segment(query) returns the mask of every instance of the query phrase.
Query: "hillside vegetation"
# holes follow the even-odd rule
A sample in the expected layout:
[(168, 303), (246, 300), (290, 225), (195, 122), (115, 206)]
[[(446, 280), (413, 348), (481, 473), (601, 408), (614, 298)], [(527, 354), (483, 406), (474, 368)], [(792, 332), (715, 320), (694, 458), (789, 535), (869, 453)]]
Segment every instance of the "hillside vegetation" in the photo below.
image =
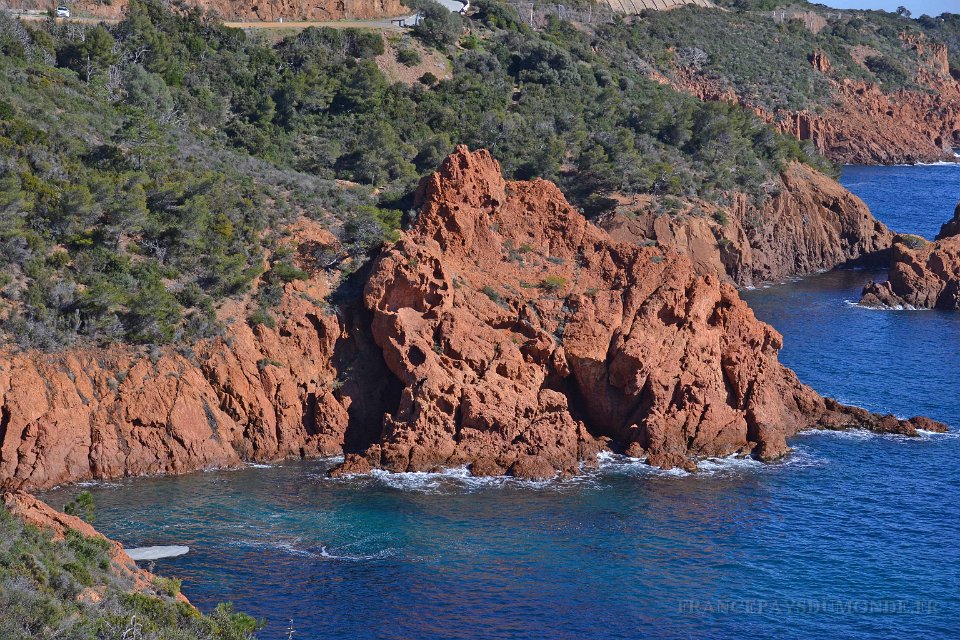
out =
[(622, 24), (594, 35), (555, 20), (544, 32), (531, 32), (510, 8), (485, 0), (472, 21), (424, 3), (427, 18), (413, 35), (453, 59), (453, 78), (441, 81), (428, 72), (415, 84), (390, 83), (374, 62), (385, 46), (379, 33), (311, 28), (274, 45), (208, 20), (194, 10), (168, 10), (159, 0), (134, 0), (123, 22), (110, 27), (47, 23), (30, 27), (0, 15), (0, 260), (4, 327), (22, 346), (55, 349), (82, 340), (146, 343), (188, 342), (223, 331), (215, 309), (227, 298), (242, 298), (259, 282), (258, 303), (250, 321), (269, 323), (281, 283), (300, 276), (275, 244), (286, 223), (299, 214), (325, 221), (342, 241), (330, 252), (363, 255), (398, 229), (417, 182), (459, 143), (492, 149), (511, 178), (545, 177), (559, 182), (573, 201), (592, 212), (605, 207), (604, 193), (649, 193), (721, 200), (733, 190), (764, 198), (786, 161), (808, 158), (795, 141), (779, 136), (747, 110), (725, 104), (705, 103), (648, 80)]
[[(817, 110), (830, 106), (833, 95), (828, 78), (860, 80), (879, 84), (886, 92), (901, 89), (925, 89), (914, 82), (931, 63), (905, 42), (905, 37), (925, 35), (950, 46), (952, 70), (960, 75), (960, 16), (948, 14), (935, 18), (927, 16), (914, 20), (905, 15), (876, 11), (840, 11), (801, 2), (727, 2), (733, 11), (709, 11), (687, 8), (666, 12), (648, 12), (638, 22), (616, 24), (600, 29), (605, 42), (621, 40), (633, 55), (669, 77), (682, 70), (711, 79), (735, 91), (745, 101), (773, 113), (778, 110)], [(813, 51), (824, 51), (832, 65), (828, 75), (819, 72), (808, 62)], [(786, 7), (776, 20), (770, 9)]]
[(63, 541), (53, 541), (52, 532), (24, 524), (0, 504), (0, 638), (62, 638), (70, 640), (248, 640), (259, 625), (249, 616), (233, 612), (231, 605), (221, 605), (209, 615), (202, 615), (190, 605), (173, 597), (179, 592), (179, 580), (157, 578), (154, 593), (135, 592), (133, 581), (111, 570), (110, 543), (102, 538), (86, 537), (70, 529)]

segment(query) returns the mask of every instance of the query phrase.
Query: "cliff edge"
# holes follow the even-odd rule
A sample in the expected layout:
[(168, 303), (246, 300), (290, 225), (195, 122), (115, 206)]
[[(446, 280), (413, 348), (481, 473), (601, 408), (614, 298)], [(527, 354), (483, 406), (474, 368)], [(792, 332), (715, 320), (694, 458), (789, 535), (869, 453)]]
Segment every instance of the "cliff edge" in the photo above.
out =
[(459, 148), (420, 188), (421, 212), (414, 227), (379, 258), (367, 284), (364, 301), (373, 314), (373, 334), (391, 371), (404, 384), (398, 408), (386, 417), (382, 439), (360, 456), (349, 456), (340, 473), (380, 467), (395, 471), (422, 471), (464, 463), (477, 475), (508, 473), (532, 478), (572, 472), (607, 445), (662, 467), (693, 466), (700, 457), (751, 454), (768, 461), (787, 453), (786, 439), (802, 429), (860, 427), (914, 434), (917, 426), (939, 430), (945, 427), (919, 418), (909, 421), (877, 416), (821, 398), (776, 360), (782, 336), (756, 319), (734, 288), (712, 275), (698, 275), (687, 257), (672, 249), (615, 242), (568, 204), (559, 190), (549, 181), (506, 182), (490, 153)]
[(550, 181), (506, 182), (490, 153), (459, 148), (419, 187), (420, 214), (412, 228), (378, 257), (365, 281), (363, 305), (330, 307), (331, 279), (310, 257), (336, 241), (316, 223), (303, 219), (290, 235), (306, 278), (286, 284), (275, 326), (232, 323), (225, 337), (178, 349), (74, 349), (55, 354), (20, 352), (0, 356), (0, 486), (9, 489), (46, 488), (69, 482), (147, 474), (173, 474), (256, 461), (347, 454), (338, 474), (371, 470), (420, 471), (466, 464), (475, 475), (506, 474), (537, 478), (575, 472), (603, 449), (621, 451), (662, 467), (694, 467), (698, 458), (739, 454), (772, 460), (788, 452), (786, 439), (802, 429), (859, 427), (908, 434), (947, 427), (921, 418), (904, 421), (837, 404), (816, 394), (776, 360), (782, 336), (756, 319), (735, 289), (713, 273), (702, 274), (676, 249), (619, 242), (583, 218)]
[(863, 290), (860, 305), (883, 308), (922, 308), (948, 310), (960, 310), (960, 231), (960, 205), (958, 205), (952, 219), (943, 225), (934, 242), (929, 242), (917, 236), (901, 235), (896, 237), (891, 254), (888, 280), (883, 282), (869, 282)]

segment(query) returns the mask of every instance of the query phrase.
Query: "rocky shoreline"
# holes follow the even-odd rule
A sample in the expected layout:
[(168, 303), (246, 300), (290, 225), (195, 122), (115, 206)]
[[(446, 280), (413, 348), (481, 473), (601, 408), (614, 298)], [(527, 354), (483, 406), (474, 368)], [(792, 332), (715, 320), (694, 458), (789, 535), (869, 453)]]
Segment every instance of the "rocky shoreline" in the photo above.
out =
[(958, 205), (952, 219), (943, 225), (934, 242), (929, 242), (917, 236), (902, 235), (896, 236), (891, 253), (888, 280), (880, 283), (870, 282), (863, 288), (860, 305), (878, 308), (960, 310), (960, 226), (960, 205)]
[(490, 153), (459, 148), (420, 188), (421, 212), (414, 226), (376, 260), (366, 280), (362, 308), (346, 305), (335, 311), (322, 301), (332, 290), (327, 272), (309, 266), (314, 251), (334, 240), (316, 225), (302, 220), (291, 236), (308, 279), (287, 284), (275, 328), (233, 323), (226, 337), (183, 350), (139, 351), (122, 347), (48, 354), (29, 352), (7, 355), (0, 364), (0, 477), (3, 487), (37, 490), (76, 481), (148, 474), (173, 474), (251, 462), (347, 453), (343, 472), (379, 467), (402, 472), (468, 465), (473, 473), (544, 477), (570, 472), (605, 448), (647, 458), (653, 466), (692, 467), (698, 458), (742, 453), (770, 461), (787, 453), (786, 439), (802, 429), (863, 427), (884, 432), (916, 433), (914, 429), (945, 430), (938, 422), (878, 416), (822, 398), (776, 360), (782, 336), (758, 320), (722, 275), (698, 272), (687, 256), (671, 247), (619, 242), (584, 219), (548, 181), (506, 182)]

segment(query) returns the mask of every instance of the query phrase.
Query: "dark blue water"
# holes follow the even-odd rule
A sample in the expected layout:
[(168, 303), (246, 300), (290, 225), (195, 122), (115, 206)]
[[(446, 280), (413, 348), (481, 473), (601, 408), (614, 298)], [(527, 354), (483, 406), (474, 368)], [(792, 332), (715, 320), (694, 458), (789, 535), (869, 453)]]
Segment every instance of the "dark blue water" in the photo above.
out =
[[(283, 638), (290, 618), (300, 638), (954, 638), (960, 625), (960, 503), (957, 490), (960, 442), (956, 436), (884, 437), (855, 433), (802, 435), (791, 442), (796, 451), (783, 463), (710, 461), (696, 474), (658, 472), (628, 461), (607, 459), (599, 471), (571, 481), (537, 484), (416, 473), (330, 481), (324, 475), (328, 461), (94, 486), (100, 530), (128, 544), (188, 544), (190, 554), (156, 563), (158, 572), (183, 577), (185, 593), (204, 609), (223, 599), (269, 621), (260, 638)], [(960, 313), (868, 311), (849, 304), (872, 273), (846, 271), (744, 294), (757, 313), (786, 335), (782, 359), (820, 391), (869, 408), (905, 415), (923, 413), (960, 426)], [(916, 181), (926, 191), (954, 189), (960, 170), (916, 167)], [(953, 211), (950, 206), (920, 221), (916, 212), (884, 217), (891, 226), (907, 232), (936, 227)], [(881, 171), (852, 185), (869, 201), (888, 187)], [(79, 489), (73, 488), (46, 496), (58, 506)], [(929, 168), (948, 178), (929, 181)]]
[(939, 230), (940, 225), (950, 219), (960, 197), (960, 163), (921, 166), (844, 166), (840, 181), (845, 187), (858, 195), (867, 203), (874, 215), (896, 232), (917, 234), (932, 240)]

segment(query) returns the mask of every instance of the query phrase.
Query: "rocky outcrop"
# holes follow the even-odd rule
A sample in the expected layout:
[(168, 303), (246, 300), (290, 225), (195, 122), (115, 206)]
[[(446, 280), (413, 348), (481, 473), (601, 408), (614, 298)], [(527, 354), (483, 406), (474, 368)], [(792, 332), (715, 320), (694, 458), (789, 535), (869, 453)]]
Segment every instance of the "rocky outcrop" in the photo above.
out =
[(940, 230), (936, 237), (937, 241), (938, 240), (958, 235), (960, 235), (960, 202), (958, 204), (951, 219), (942, 225)]
[(398, 408), (386, 417), (381, 440), (362, 455), (348, 456), (338, 474), (380, 467), (395, 471), (420, 471), (465, 464), (475, 473), (543, 477), (572, 472), (606, 445), (660, 466), (692, 466), (699, 457), (751, 453), (766, 461), (787, 453), (786, 439), (801, 429), (862, 427), (913, 434), (918, 426), (944, 428), (928, 421), (880, 417), (821, 398), (776, 360), (782, 336), (756, 319), (734, 288), (713, 275), (698, 275), (687, 258), (675, 249), (617, 242), (584, 219), (549, 181), (504, 182), (498, 165), (486, 151), (471, 153), (461, 146), (419, 190), (421, 211), (414, 227), (380, 257), (367, 284), (364, 301), (373, 314), (373, 334), (391, 371), (404, 384)]
[[(191, 350), (158, 349), (148, 352), (121, 346), (109, 349), (77, 349), (51, 355), (29, 352), (0, 357), (0, 486), (37, 489), (83, 480), (149, 474), (177, 474), (205, 468), (234, 466), (245, 460), (260, 461), (341, 453), (344, 447), (361, 448), (378, 436), (383, 409), (396, 401), (378, 349), (371, 339), (365, 317), (345, 311), (336, 314), (322, 300), (331, 291), (322, 270), (306, 280), (286, 284), (275, 327), (234, 322), (225, 338), (199, 344)], [(307, 253), (334, 240), (317, 225), (303, 221), (306, 230), (296, 234), (302, 251)], [(309, 268), (306, 254), (301, 267)]]
[[(97, 538), (109, 542), (110, 546), (108, 554), (111, 561), (111, 573), (131, 586), (132, 590), (157, 595), (156, 578), (152, 573), (138, 567), (135, 561), (127, 554), (119, 543), (103, 536), (93, 526), (81, 519), (58, 511), (39, 499), (22, 491), (0, 493), (0, 500), (9, 512), (27, 524), (51, 532), (53, 542), (64, 540), (70, 530), (86, 537)], [(103, 597), (105, 585), (90, 585), (80, 595), (80, 600), (97, 601)], [(189, 604), (184, 594), (177, 592), (176, 599)]]
[[(346, 19), (362, 19), (409, 14), (409, 10), (402, 5), (400, 0), (322, 0), (318, 2), (305, 2), (298, 0), (187, 0), (185, 5), (198, 7), (206, 12), (228, 21), (273, 22), (282, 19), (286, 21), (324, 21)], [(127, 0), (114, 0), (108, 3), (97, 0), (81, 0), (70, 3), (74, 16), (92, 16), (117, 20), (122, 16), (128, 4)], [(44, 11), (50, 8), (50, 3), (37, 0), (9, 0), (6, 4), (8, 9), (18, 11)]]
[[(272, 327), (233, 322), (224, 337), (182, 349), (74, 349), (58, 354), (8, 353), (0, 358), (0, 485), (8, 489), (45, 488), (74, 481), (146, 474), (171, 474), (257, 461), (347, 453), (340, 474), (382, 468), (405, 472), (468, 464), (473, 473), (544, 477), (575, 471), (604, 447), (646, 458), (652, 465), (691, 467), (699, 457), (743, 454), (771, 460), (787, 452), (786, 439), (801, 429), (861, 427), (906, 433), (943, 427), (935, 423), (877, 416), (821, 398), (776, 361), (782, 337), (755, 318), (732, 286), (710, 270), (700, 274), (685, 253), (673, 247), (620, 242), (585, 220), (550, 182), (505, 182), (491, 155), (459, 148), (419, 189), (422, 210), (414, 226), (376, 260), (364, 286), (363, 309), (344, 304), (335, 311), (325, 304), (331, 284), (315, 258), (335, 240), (317, 224), (302, 219), (288, 237), (308, 278), (287, 284)], [(345, 291), (363, 274), (338, 285)]]
[(833, 180), (800, 163), (792, 163), (780, 176), (773, 196), (758, 205), (742, 195), (736, 195), (726, 208), (699, 201), (681, 212), (664, 213), (651, 206), (630, 211), (623, 208), (615, 214), (603, 217), (598, 222), (614, 239), (642, 244), (653, 242), (674, 248), (686, 254), (699, 272), (724, 274), (738, 286), (749, 286), (817, 272), (856, 262), (885, 262), (893, 234), (871, 214), (865, 203)]
[(672, 71), (670, 82), (677, 88), (692, 94), (703, 100), (718, 100), (737, 103), (751, 109), (782, 132), (811, 143), (826, 157), (840, 164), (895, 164), (954, 160), (953, 146), (960, 144), (960, 83), (950, 75), (946, 46), (917, 35), (903, 34), (903, 46), (916, 52), (918, 67), (915, 79), (920, 89), (888, 91), (878, 85), (854, 79), (837, 77), (827, 54), (820, 49), (810, 53), (808, 60), (815, 70), (824, 75), (832, 88), (831, 100), (819, 110), (779, 111), (771, 113), (747, 95), (740, 95), (729, 82), (691, 68), (679, 68)]
[(846, 79), (836, 84), (834, 105), (820, 113), (805, 111), (775, 114), (771, 117), (780, 131), (811, 142), (821, 153), (835, 162), (843, 164), (896, 164), (953, 160), (953, 145), (960, 143), (960, 86), (947, 74), (934, 92), (900, 90), (889, 95), (876, 85)]
[(916, 236), (897, 236), (892, 252), (888, 280), (884, 282), (869, 282), (864, 289), (860, 303), (865, 306), (887, 308), (933, 308), (947, 310), (960, 310), (960, 236), (949, 236), (933, 242), (928, 242)]
[(952, 218), (942, 225), (934, 243), (913, 235), (899, 235), (895, 238), (890, 261), (888, 280), (884, 282), (870, 282), (863, 289), (860, 305), (871, 307), (899, 309), (903, 308), (956, 310), (960, 309), (960, 204), (958, 204)]

